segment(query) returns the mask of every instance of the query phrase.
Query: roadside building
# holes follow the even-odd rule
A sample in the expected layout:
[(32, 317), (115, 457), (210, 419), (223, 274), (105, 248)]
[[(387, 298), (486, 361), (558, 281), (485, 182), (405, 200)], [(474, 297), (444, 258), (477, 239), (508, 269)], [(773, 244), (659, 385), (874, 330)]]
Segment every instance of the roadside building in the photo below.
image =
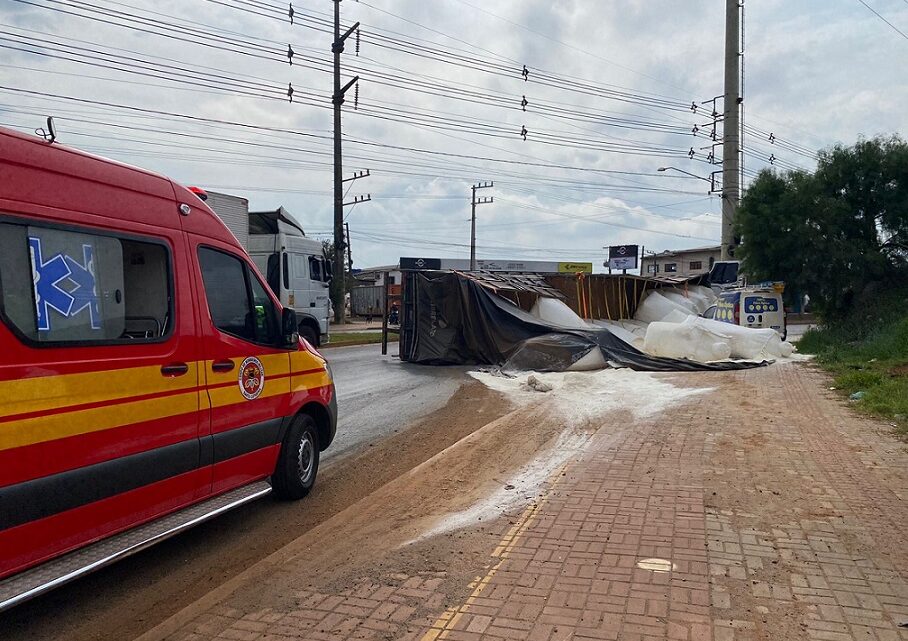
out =
[(715, 262), (720, 259), (721, 251), (721, 246), (709, 246), (682, 250), (669, 250), (644, 256), (642, 260), (641, 274), (646, 275), (665, 274), (686, 277), (708, 273)]
[(384, 274), (389, 273), (389, 285), (399, 285), (401, 282), (401, 274), (399, 266), (397, 264), (370, 268), (359, 270), (354, 270), (354, 278), (365, 286), (384, 286)]
[(401, 272), (398, 265), (389, 265), (359, 270), (355, 270), (353, 275), (356, 282), (349, 294), (352, 315), (368, 318), (379, 317), (385, 313), (385, 279), (386, 273), (388, 280), (388, 294), (392, 296), (399, 296), (401, 292)]

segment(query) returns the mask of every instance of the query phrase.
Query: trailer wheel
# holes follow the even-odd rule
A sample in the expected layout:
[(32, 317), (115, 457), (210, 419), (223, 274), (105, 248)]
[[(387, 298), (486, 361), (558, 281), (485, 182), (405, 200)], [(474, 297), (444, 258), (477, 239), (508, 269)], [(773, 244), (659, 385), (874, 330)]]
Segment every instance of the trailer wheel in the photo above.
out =
[(303, 338), (308, 342), (314, 347), (319, 347), (318, 334), (312, 327), (308, 325), (300, 325), (299, 330), (299, 335)]
[(312, 418), (304, 413), (294, 418), (283, 441), (275, 471), (272, 477), (272, 484), (275, 495), (279, 498), (287, 500), (297, 500), (306, 496), (314, 485), (319, 463), (319, 450), (317, 426)]

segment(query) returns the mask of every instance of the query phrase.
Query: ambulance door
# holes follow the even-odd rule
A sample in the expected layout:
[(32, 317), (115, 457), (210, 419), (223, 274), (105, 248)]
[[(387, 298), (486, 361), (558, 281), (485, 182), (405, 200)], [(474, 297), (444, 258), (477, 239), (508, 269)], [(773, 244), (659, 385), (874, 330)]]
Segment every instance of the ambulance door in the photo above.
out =
[(196, 265), (205, 359), (202, 367), (210, 406), (210, 433), (203, 441), (203, 451), (208, 451), (212, 464), (212, 492), (217, 493), (272, 475), (279, 450), (282, 421), (290, 411), (290, 352), (281, 347), (280, 308), (248, 259), (232, 246), (205, 238), (193, 236), (193, 255)]

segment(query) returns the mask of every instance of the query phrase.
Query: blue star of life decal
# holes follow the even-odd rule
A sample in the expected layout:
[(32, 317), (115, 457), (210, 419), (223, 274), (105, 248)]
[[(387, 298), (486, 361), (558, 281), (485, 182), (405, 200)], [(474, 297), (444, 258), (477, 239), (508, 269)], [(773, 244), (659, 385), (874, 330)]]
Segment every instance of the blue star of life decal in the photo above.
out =
[(87, 243), (82, 245), (83, 254), (81, 262), (66, 254), (58, 253), (45, 260), (43, 256), (41, 238), (29, 237), (29, 245), (32, 256), (32, 262), (38, 331), (51, 331), (51, 309), (66, 318), (71, 318), (87, 310), (91, 328), (98, 331), (102, 328), (93, 257), (93, 247)]

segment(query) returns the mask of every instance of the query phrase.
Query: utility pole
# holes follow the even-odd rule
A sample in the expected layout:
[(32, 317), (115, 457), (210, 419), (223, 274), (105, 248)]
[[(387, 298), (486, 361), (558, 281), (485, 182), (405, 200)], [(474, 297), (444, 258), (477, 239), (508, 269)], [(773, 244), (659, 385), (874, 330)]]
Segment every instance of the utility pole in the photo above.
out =
[(726, 0), (726, 10), (724, 100), (723, 171), (721, 242), (721, 260), (731, 260), (734, 256), (735, 244), (734, 223), (735, 215), (740, 199), (740, 114), (742, 99), (740, 93), (740, 0)]
[(471, 210), (471, 234), (470, 267), (471, 271), (476, 271), (476, 205), (493, 203), (493, 197), (482, 197), (477, 201), (476, 192), (479, 189), (489, 188), (493, 187), (493, 182), (487, 181), (472, 185)]
[[(345, 220), (343, 224), (346, 231), (345, 238), (345, 242), (347, 257), (347, 267), (351, 274), (353, 268), (349, 224)], [(371, 176), (370, 170), (365, 170), (355, 171), (352, 176), (342, 179), (342, 183), (351, 182)], [(342, 207), (353, 206), (360, 203), (371, 201), (371, 193), (364, 195), (358, 195), (354, 197), (352, 201), (343, 202)]]
[(334, 39), (332, 44), (334, 81), (332, 98), (334, 117), (334, 278), (340, 278), (340, 286), (335, 288), (333, 305), (335, 312), (335, 322), (341, 323), (345, 322), (345, 301), (346, 279), (344, 267), (344, 254), (345, 240), (344, 236), (342, 171), (343, 167), (342, 158), (341, 111), (346, 91), (358, 81), (358, 75), (342, 87), (340, 73), (340, 58), (344, 48), (344, 42), (359, 26), (358, 21), (342, 35), (340, 31), (340, 0), (334, 0)]
[(346, 236), (347, 263), (348, 268), (351, 273), (353, 268), (352, 257), (351, 245), (350, 240), (350, 236), (349, 223), (345, 222)]

